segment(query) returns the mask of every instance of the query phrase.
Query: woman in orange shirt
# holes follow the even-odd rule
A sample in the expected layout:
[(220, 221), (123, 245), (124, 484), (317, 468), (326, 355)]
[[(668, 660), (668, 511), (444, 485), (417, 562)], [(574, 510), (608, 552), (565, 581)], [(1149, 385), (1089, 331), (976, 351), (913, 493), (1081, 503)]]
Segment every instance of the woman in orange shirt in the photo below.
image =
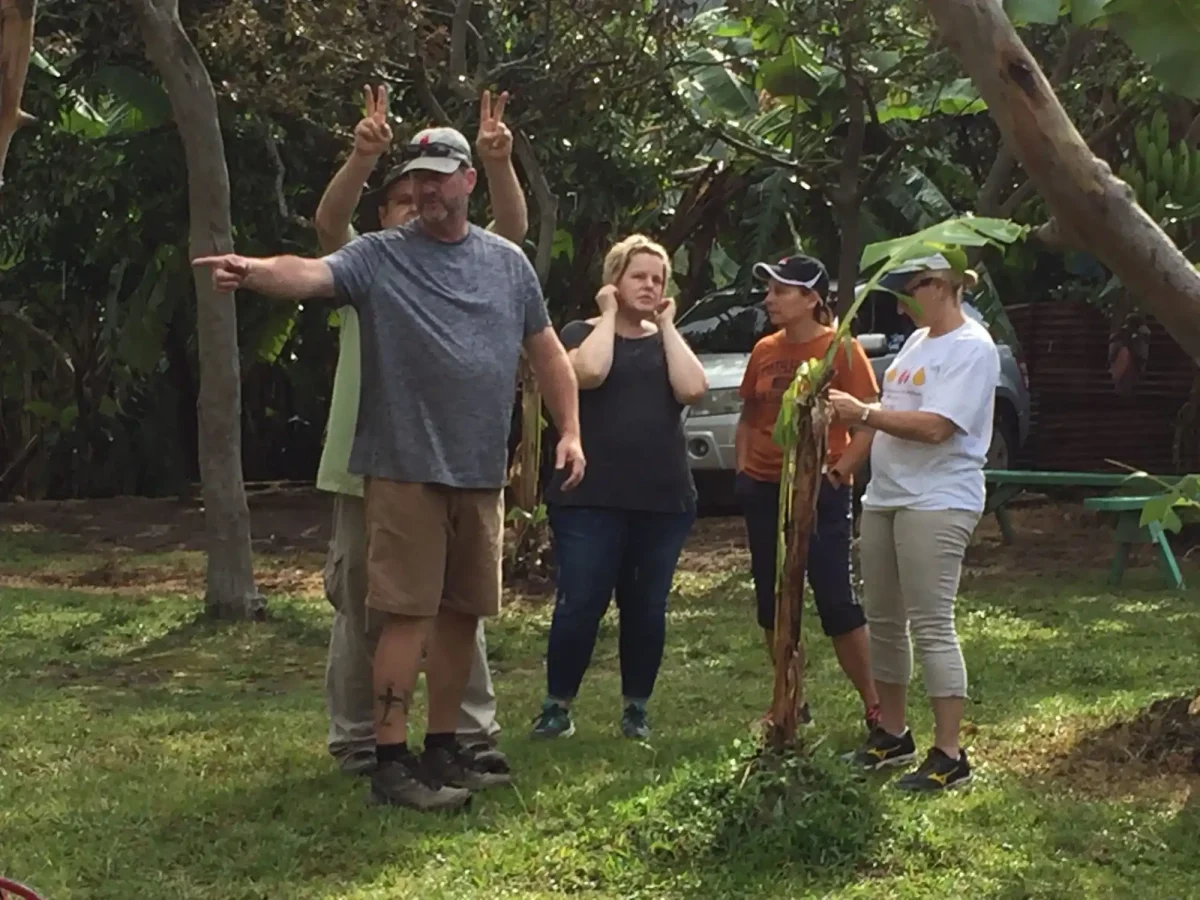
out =
[[(753, 274), (769, 284), (765, 307), (772, 323), (780, 329), (755, 344), (740, 390), (743, 407), (736, 434), (737, 493), (745, 519), (758, 607), (758, 623), (763, 628), (769, 654), (773, 646), (778, 513), (783, 452), (771, 437), (785, 392), (802, 362), (823, 358), (836, 335), (827, 298), (831, 280), (821, 261), (795, 255), (775, 265), (757, 263)], [(836, 422), (829, 426), (826, 463), (810, 545), (806, 579), (812, 588), (824, 632), (832, 641), (839, 664), (863, 699), (868, 730), (878, 724), (879, 706), (871, 672), (866, 619), (853, 587), (851, 575), (852, 475), (869, 453), (869, 436), (852, 439), (847, 425)], [(834, 355), (832, 386), (870, 404), (878, 394), (878, 386), (868, 358), (857, 340)], [(801, 721), (811, 722), (807, 704), (801, 709)]]

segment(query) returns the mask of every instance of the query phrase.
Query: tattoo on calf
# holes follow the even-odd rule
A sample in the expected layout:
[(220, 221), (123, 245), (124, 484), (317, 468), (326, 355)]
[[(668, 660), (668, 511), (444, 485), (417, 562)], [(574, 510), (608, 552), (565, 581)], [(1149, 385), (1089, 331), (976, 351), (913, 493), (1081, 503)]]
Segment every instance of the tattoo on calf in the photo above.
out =
[(393, 686), (389, 684), (384, 693), (376, 698), (381, 710), (379, 721), (382, 725), (390, 725), (390, 716), (393, 708), (398, 707), (406, 716), (410, 707), (412, 696), (411, 692), (395, 692)]

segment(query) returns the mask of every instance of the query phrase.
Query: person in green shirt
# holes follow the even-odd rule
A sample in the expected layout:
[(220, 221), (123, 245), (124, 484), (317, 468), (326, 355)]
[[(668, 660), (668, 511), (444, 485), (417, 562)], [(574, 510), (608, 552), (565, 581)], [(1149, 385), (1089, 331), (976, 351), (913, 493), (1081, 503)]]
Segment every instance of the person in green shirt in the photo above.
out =
[[(367, 608), (367, 548), (362, 477), (349, 473), (349, 460), (357, 423), (361, 373), (359, 322), (354, 308), (347, 306), (340, 309), (339, 353), (324, 444), (317, 477), (317, 488), (334, 494), (333, 530), (324, 574), (326, 594), (335, 611), (326, 670), (326, 692), (330, 721), (328, 749), (343, 771), (352, 774), (368, 774), (375, 765), (375, 734), (372, 689), (372, 660), (383, 617)], [(366, 115), (356, 126), (352, 153), (326, 188), (314, 218), (321, 250), (330, 254), (356, 237), (351, 221), (363, 195), (365, 183), (391, 144), (386, 87), (366, 88)], [(495, 217), (490, 229), (513, 242), (522, 243), (528, 227), (526, 199), (512, 164), (512, 134), (502, 120), (508, 94), (501, 94), (493, 104), (491, 94), (483, 93), (476, 147), (485, 171)], [(482, 618), (477, 632), (476, 655), (459, 714), (458, 737), (482, 765), (500, 774), (507, 771), (507, 761), (493, 746), (498, 729), (495, 698), (487, 660)], [(388, 172), (376, 193), (380, 226), (385, 229), (402, 225), (416, 217), (412, 176), (401, 175), (399, 165)]]

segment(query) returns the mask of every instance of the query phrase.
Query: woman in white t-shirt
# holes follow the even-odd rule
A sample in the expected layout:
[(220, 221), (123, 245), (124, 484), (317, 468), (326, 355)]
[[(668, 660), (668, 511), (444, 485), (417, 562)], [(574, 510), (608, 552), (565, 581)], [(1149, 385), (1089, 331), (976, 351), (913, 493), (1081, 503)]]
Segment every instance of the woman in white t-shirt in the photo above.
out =
[(873, 672), (881, 704), (881, 723), (853, 758), (858, 765), (871, 770), (911, 763), (916, 757), (916, 745), (906, 723), (906, 698), (914, 646), (923, 666), (936, 724), (933, 745), (920, 768), (899, 780), (898, 788), (932, 793), (963, 784), (972, 777), (966, 753), (958, 739), (968, 680), (954, 624), (954, 608), (964, 553), (984, 509), (985, 485), (983, 471), (993, 431), (993, 408), (1000, 367), (998, 351), (986, 328), (963, 314), (962, 293), (976, 284), (974, 272), (957, 272), (941, 254), (912, 261), (883, 279), (882, 286), (908, 298), (903, 306), (918, 326), (884, 375), (881, 405), (873, 407), (835, 390), (830, 396), (839, 419), (872, 428), (871, 480), (864, 495), (860, 547)]

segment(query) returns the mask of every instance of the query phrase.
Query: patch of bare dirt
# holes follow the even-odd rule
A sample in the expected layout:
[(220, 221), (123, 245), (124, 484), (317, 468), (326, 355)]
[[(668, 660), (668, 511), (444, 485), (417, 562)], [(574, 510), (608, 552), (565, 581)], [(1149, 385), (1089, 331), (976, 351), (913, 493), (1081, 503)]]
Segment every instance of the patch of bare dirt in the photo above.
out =
[(1169, 775), (1200, 774), (1200, 690), (1182, 696), (1157, 700), (1131, 720), (1114, 724), (1098, 732), (1086, 736), (1065, 756), (1056, 763), (1055, 771), (1066, 774), (1082, 770), (1094, 770), (1117, 766)]
[[(1052, 575), (1070, 572), (1107, 569), (1115, 555), (1114, 526), (1111, 518), (1085, 509), (1081, 503), (1057, 503), (1031, 495), (1009, 505), (1009, 512), (1015, 534), (1014, 544), (1005, 545), (995, 515), (988, 515), (980, 522), (965, 561), (968, 576), (979, 575), (993, 576), (1043, 574)], [(1181, 566), (1188, 562), (1195, 540), (1195, 534), (1171, 537), (1173, 549)], [(1129, 563), (1130, 569), (1156, 565), (1153, 549), (1146, 545), (1135, 548)]]
[[(33, 528), (70, 538), (72, 549), (94, 552), (122, 549), (140, 553), (158, 553), (182, 550), (204, 550), (205, 542), (204, 506), (201, 499), (121, 497), (113, 499), (18, 502), (0, 504), (0, 529)], [(313, 488), (274, 484), (248, 487), (252, 539), (256, 553), (273, 553), (297, 550), (324, 551), (328, 545), (331, 515), (331, 497)]]
[[(196, 590), (204, 575), (197, 567), (156, 566), (152, 573), (131, 558), (141, 554), (203, 550), (206, 544), (203, 506), (199, 499), (116, 498), (108, 500), (41, 501), (0, 504), (0, 531), (37, 532), (60, 539), (58, 549), (102, 555), (105, 559), (88, 573), (45, 571), (35, 575), (0, 570), (0, 581), (10, 576), (40, 579), (40, 583), (98, 589), (128, 586), (130, 579), (147, 579), (158, 590)], [(1112, 523), (1074, 503), (1055, 503), (1030, 495), (1009, 506), (1017, 540), (1011, 545), (1004, 544), (994, 515), (982, 520), (966, 559), (968, 577), (1020, 576), (1105, 569), (1113, 557)], [(302, 566), (290, 566), (289, 560), (300, 554), (323, 554), (329, 541), (331, 497), (310, 486), (254, 485), (248, 491), (253, 543), (270, 590), (320, 590), (320, 567), (307, 558)], [(698, 573), (749, 567), (744, 528), (740, 516), (715, 516), (698, 519), (680, 560), (681, 569)], [(534, 594), (546, 594), (553, 586), (541, 577), (511, 585)], [(1150, 548), (1142, 547), (1131, 561), (1132, 567), (1155, 565)], [(1177, 556), (1185, 563), (1190, 541), (1173, 538)]]
[(744, 523), (740, 517), (701, 518), (696, 522), (680, 559), (679, 568), (691, 572), (717, 572), (739, 567), (749, 569), (749, 555), (746, 543)]
[[(99, 565), (77, 570), (50, 567), (6, 572), (0, 563), (0, 587), (25, 588), (57, 588), (104, 594), (118, 591), (160, 595), (203, 594), (205, 587), (205, 573), (200, 559), (175, 562), (147, 562), (131, 550), (110, 553)], [(256, 577), (259, 589), (271, 594), (319, 594), (323, 589), (322, 563), (318, 554), (294, 554), (262, 558), (256, 564)]]

